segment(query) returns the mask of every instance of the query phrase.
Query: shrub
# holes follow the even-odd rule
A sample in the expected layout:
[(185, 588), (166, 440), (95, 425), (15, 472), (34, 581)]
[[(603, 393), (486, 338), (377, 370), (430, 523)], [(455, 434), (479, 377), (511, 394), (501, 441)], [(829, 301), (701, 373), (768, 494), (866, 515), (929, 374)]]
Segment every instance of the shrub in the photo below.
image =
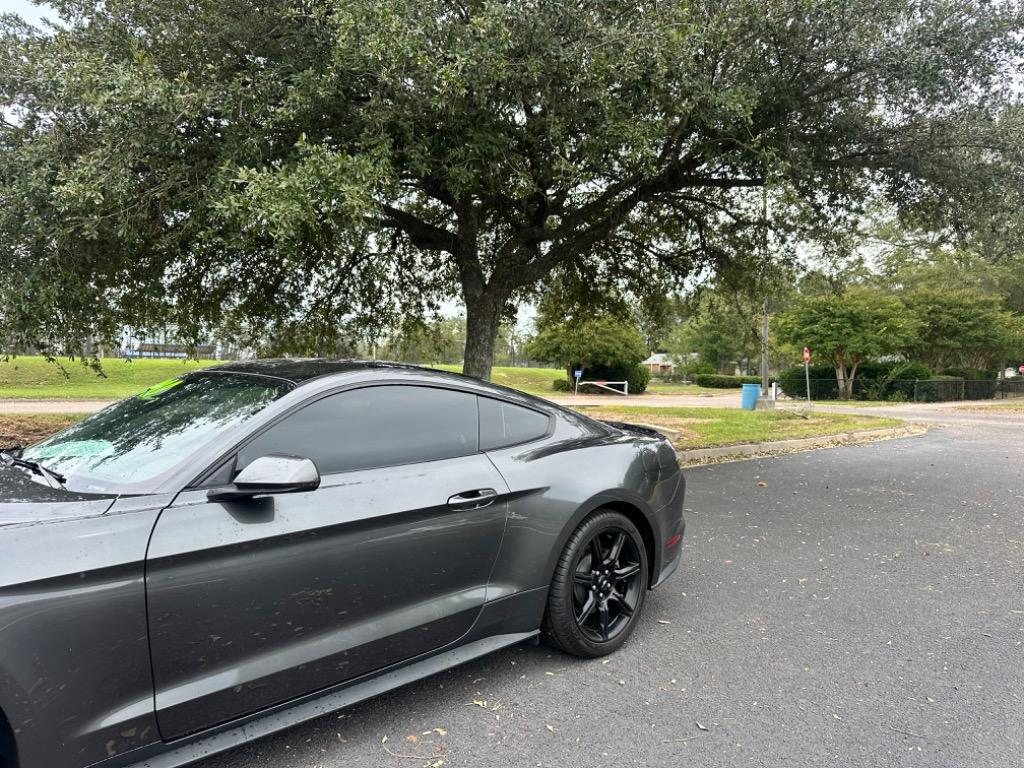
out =
[(744, 384), (760, 384), (761, 380), (758, 376), (736, 376), (712, 374), (697, 374), (692, 377), (694, 383), (700, 386), (710, 388), (739, 388)]
[(915, 402), (939, 402), (959, 400), (963, 399), (964, 389), (964, 378), (940, 375), (926, 380), (918, 381), (916, 385)]
[[(915, 380), (932, 378), (932, 373), (929, 367), (918, 362), (888, 363), (865, 362), (858, 367), (853, 386), (853, 399), (904, 401), (913, 400)], [(815, 365), (810, 367), (811, 398), (815, 400), (833, 400), (838, 398), (838, 387), (834, 368), (826, 365)], [(780, 387), (787, 396), (802, 399), (806, 397), (806, 389), (804, 369), (802, 364), (783, 370), (778, 377)]]
[(858, 369), (853, 388), (854, 399), (906, 401), (913, 399), (915, 380), (932, 379), (932, 371), (926, 364), (915, 362), (878, 363), (870, 362), (861, 365)]
[(594, 366), (585, 370), (585, 378), (590, 380), (627, 381), (630, 394), (639, 394), (645, 391), (651, 377), (650, 371), (642, 364), (630, 366)]
[[(809, 368), (811, 392), (811, 398), (815, 400), (823, 400), (836, 399), (838, 392), (835, 371), (830, 365), (813, 365)], [(798, 365), (786, 369), (780, 372), (777, 379), (781, 389), (788, 397), (796, 399), (804, 399), (807, 395), (804, 366)]]
[(947, 368), (942, 371), (942, 375), (956, 377), (964, 379), (963, 399), (968, 400), (994, 399), (998, 390), (998, 382), (995, 373), (979, 369), (963, 367), (965, 368)]
[(629, 392), (638, 394), (646, 391), (652, 375), (646, 366), (639, 364), (633, 367), (632, 371), (626, 378), (629, 383)]
[(966, 380), (975, 380), (979, 381), (992, 379), (996, 378), (994, 374), (980, 369), (964, 367), (951, 367), (942, 370), (940, 375), (962, 378)]
[(554, 380), (553, 379), (552, 387), (554, 391), (559, 392), (567, 392), (571, 391), (570, 385), (566, 378), (559, 378)]
[(701, 374), (715, 374), (716, 370), (715, 366), (708, 362), (697, 360), (688, 363), (682, 366), (682, 371), (686, 376), (691, 377)]

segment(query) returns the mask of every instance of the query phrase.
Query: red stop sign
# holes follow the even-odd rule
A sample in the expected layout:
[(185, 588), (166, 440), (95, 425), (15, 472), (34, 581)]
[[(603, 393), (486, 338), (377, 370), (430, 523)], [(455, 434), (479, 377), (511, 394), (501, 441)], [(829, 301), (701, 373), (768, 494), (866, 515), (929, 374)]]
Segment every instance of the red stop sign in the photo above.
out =
[[(810, 351), (807, 347), (803, 347), (803, 359), (805, 363), (809, 363), (811, 358)], [(1024, 371), (1024, 366), (1022, 366), (1022, 371)]]

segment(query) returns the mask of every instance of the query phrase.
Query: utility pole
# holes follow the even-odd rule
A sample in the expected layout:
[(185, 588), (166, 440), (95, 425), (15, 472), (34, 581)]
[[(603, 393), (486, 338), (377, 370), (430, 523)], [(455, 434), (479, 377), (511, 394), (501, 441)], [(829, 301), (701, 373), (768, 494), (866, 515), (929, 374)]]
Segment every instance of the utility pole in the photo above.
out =
[[(766, 284), (762, 288), (764, 292), (762, 307), (761, 350), (760, 372), (761, 378), (761, 394), (757, 405), (758, 409), (772, 409), (775, 404), (774, 399), (769, 397), (769, 305)], [(762, 217), (763, 225), (762, 248), (762, 272), (766, 271), (769, 256), (768, 211), (768, 204), (767, 185), (762, 186)]]
[(769, 319), (768, 300), (766, 296), (763, 301), (762, 313), (761, 354), (761, 365), (760, 367), (762, 394), (768, 392), (769, 380)]

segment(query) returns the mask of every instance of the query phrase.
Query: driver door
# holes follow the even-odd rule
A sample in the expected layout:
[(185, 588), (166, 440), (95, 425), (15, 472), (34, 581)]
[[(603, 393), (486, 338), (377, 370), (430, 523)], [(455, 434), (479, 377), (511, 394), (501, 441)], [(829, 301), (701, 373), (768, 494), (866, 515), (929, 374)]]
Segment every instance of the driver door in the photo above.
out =
[(154, 530), (147, 560), (147, 594), (158, 724), (164, 740), (185, 735), (339, 683), (452, 643), (469, 630), (483, 605), (487, 580), (504, 532), (507, 485), (479, 448), (476, 395), (426, 386), (370, 386), (327, 396), (294, 412), (240, 449), (234, 462), (235, 473), (259, 456), (284, 453), (312, 458), (321, 471), (318, 490), (229, 502), (208, 500), (204, 488), (184, 492), (162, 514)]

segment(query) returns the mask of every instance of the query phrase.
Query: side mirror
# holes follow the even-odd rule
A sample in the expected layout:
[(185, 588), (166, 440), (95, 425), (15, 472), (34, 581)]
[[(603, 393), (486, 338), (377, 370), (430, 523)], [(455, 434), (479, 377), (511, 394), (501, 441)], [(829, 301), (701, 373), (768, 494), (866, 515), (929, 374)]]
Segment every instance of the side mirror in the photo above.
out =
[(211, 489), (207, 492), (207, 498), (216, 501), (226, 501), (248, 499), (256, 496), (310, 491), (318, 488), (320, 484), (320, 474), (315, 464), (311, 459), (285, 455), (267, 455), (256, 459), (243, 469), (231, 484)]

